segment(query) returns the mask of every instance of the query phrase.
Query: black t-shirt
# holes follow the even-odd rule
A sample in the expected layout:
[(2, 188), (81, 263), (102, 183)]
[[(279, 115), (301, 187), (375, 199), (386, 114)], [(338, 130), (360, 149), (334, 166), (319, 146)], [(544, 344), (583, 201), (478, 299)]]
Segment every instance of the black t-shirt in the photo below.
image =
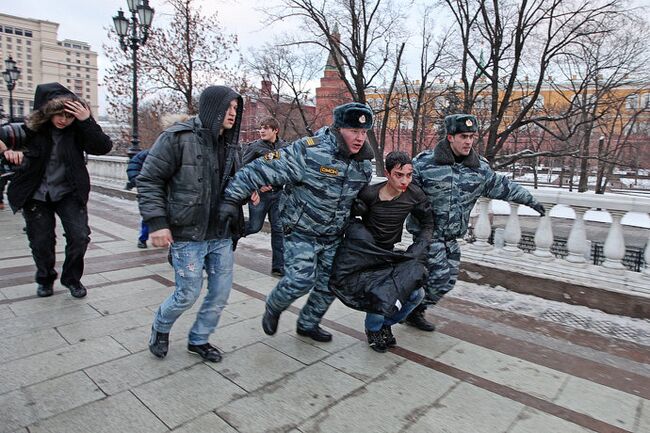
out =
[(411, 212), (419, 220), (424, 232), (433, 230), (433, 216), (431, 212), (429, 203), (423, 191), (416, 185), (410, 184), (406, 191), (391, 200), (382, 201), (379, 197), (379, 191), (388, 182), (365, 186), (357, 197), (365, 202), (369, 210), (362, 218), (364, 226), (369, 230), (378, 246), (387, 249), (392, 250), (395, 243), (400, 242), (404, 223), (407, 217)]

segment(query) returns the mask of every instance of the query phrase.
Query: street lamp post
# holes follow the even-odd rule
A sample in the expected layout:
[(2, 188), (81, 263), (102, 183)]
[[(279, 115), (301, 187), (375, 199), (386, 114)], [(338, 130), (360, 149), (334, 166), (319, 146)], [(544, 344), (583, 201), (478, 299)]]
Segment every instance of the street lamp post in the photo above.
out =
[(21, 71), (17, 68), (16, 63), (10, 55), (9, 58), (5, 60), (5, 64), (6, 68), (3, 72), (3, 78), (6, 83), (7, 88), (9, 93), (9, 123), (13, 122), (14, 118), (13, 103), (13, 91)]
[(133, 79), (132, 88), (133, 92), (132, 107), (132, 135), (131, 146), (127, 152), (128, 156), (132, 157), (140, 151), (138, 135), (138, 107), (137, 84), (137, 51), (140, 46), (145, 44), (148, 38), (150, 28), (154, 13), (154, 9), (150, 7), (148, 0), (127, 0), (128, 8), (131, 13), (131, 20), (127, 19), (124, 15), (124, 12), (120, 9), (117, 15), (113, 17), (114, 26), (119, 37), (121, 48), (126, 52), (129, 47), (132, 51), (133, 73)]

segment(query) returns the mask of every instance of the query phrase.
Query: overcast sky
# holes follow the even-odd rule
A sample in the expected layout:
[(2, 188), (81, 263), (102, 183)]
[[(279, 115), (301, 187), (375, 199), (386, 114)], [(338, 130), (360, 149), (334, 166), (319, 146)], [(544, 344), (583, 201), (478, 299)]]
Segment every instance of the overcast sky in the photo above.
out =
[[(32, 0), (3, 1), (1, 12), (22, 17), (46, 20), (59, 23), (58, 40), (69, 39), (80, 40), (90, 44), (92, 50), (98, 53), (99, 81), (101, 83), (106, 60), (103, 56), (102, 44), (107, 43), (106, 28), (113, 26), (112, 19), (119, 8), (127, 10), (127, 0), (95, 0), (91, 2), (80, 0), (60, 0), (54, 1)], [(226, 32), (238, 34), (242, 53), (248, 52), (249, 47), (259, 44), (262, 34), (268, 36), (268, 28), (262, 32), (263, 26), (261, 22), (263, 15), (258, 9), (260, 4), (267, 5), (274, 0), (246, 0), (197, 0), (205, 14), (210, 14), (218, 9), (219, 19)], [(169, 9), (163, 0), (150, 0), (150, 6), (155, 9), (154, 22), (166, 18), (162, 15), (168, 13)], [(100, 112), (104, 111), (103, 93), (100, 86)]]

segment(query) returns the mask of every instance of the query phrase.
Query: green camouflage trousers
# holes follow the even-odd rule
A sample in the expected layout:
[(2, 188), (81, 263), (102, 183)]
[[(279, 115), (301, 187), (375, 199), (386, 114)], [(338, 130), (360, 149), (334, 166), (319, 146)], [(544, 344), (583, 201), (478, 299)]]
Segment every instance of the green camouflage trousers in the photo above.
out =
[(425, 298), (422, 302), (422, 305), (434, 305), (448, 292), (453, 289), (458, 278), (461, 253), (459, 244), (455, 239), (450, 241), (438, 240), (433, 240), (430, 246), (427, 257), (427, 269), (429, 273), (425, 287)]
[(284, 237), (284, 268), (285, 274), (267, 297), (266, 303), (269, 308), (276, 312), (282, 312), (296, 300), (311, 291), (308, 299), (301, 311), (297, 323), (299, 328), (309, 330), (317, 326), (331, 304), (335, 300), (335, 296), (330, 290), (328, 285), (333, 261), (337, 248), (341, 240), (340, 237), (316, 237), (302, 236), (293, 232)]

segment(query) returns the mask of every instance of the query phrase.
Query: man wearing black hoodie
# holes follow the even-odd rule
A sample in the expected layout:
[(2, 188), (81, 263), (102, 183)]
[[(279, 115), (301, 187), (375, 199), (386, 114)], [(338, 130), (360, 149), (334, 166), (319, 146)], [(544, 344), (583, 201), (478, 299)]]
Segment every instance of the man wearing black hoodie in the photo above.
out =
[(199, 100), (199, 115), (186, 121), (174, 124), (160, 135), (149, 152), (137, 181), (139, 208), (144, 222), (149, 226), (152, 245), (156, 247), (170, 247), (175, 276), (175, 290), (160, 306), (155, 313), (149, 345), (150, 352), (159, 358), (164, 358), (168, 351), (170, 329), (179, 316), (194, 304), (201, 291), (204, 268), (207, 274), (207, 293), (188, 336), (188, 351), (212, 362), (221, 361), (221, 355), (218, 349), (209, 343), (209, 338), (216, 328), (222, 311), (227, 302), (232, 285), (233, 273), (233, 245), (243, 231), (243, 215), (239, 207), (239, 222), (232, 230), (224, 231), (217, 225), (217, 211), (229, 180), (241, 165), (241, 154), (238, 142), (243, 101), (240, 95), (230, 88), (222, 86), (210, 86), (203, 91)]
[(85, 165), (84, 153), (99, 155), (108, 153), (112, 147), (111, 140), (94, 120), (87, 104), (58, 82), (38, 85), (35, 92), (33, 111), (23, 127), (25, 135), (22, 152), (8, 151), (11, 155), (6, 155), (13, 163), (20, 164), (13, 177), (8, 190), (9, 201), (14, 213), (21, 209), (26, 223), (26, 230), (36, 267), (37, 296), (50, 297), (53, 293), (53, 283), (57, 276), (55, 269), (55, 213), (60, 218), (66, 237), (65, 259), (61, 275), (61, 283), (69, 289), (72, 296), (78, 298), (86, 297), (86, 289), (80, 281), (84, 268), (84, 258), (89, 240), (90, 230), (88, 225), (87, 204), (90, 187), (89, 175)]

